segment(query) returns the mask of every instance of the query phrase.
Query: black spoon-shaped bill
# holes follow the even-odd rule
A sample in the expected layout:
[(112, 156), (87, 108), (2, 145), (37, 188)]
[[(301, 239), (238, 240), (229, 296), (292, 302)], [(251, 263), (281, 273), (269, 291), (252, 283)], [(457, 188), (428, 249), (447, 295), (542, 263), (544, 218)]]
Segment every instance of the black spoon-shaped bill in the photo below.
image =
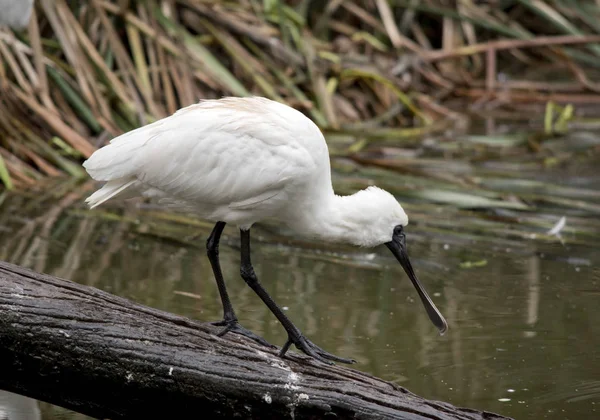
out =
[(405, 235), (401, 226), (397, 226), (394, 230), (392, 241), (386, 243), (385, 245), (390, 249), (405, 271), (415, 288), (432, 322), (438, 329), (442, 336), (448, 329), (448, 325), (446, 321), (431, 299), (418, 279), (410, 262), (407, 251), (405, 240)]

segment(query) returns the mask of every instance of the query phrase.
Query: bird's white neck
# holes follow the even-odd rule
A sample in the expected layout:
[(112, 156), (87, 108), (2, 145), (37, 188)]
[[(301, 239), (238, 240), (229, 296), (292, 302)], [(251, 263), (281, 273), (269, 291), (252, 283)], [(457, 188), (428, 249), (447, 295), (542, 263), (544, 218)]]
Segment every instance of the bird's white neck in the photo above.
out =
[(322, 205), (318, 207), (318, 214), (312, 213), (308, 220), (305, 220), (304, 231), (310, 236), (330, 242), (349, 242), (353, 227), (349, 216), (353, 213), (356, 206), (352, 205), (355, 198), (353, 195), (349, 196), (341, 196), (333, 194), (326, 200), (326, 205)]
[(309, 201), (295, 207), (294, 230), (307, 236), (329, 242), (346, 243), (361, 246), (376, 246), (391, 240), (392, 232), (395, 225), (407, 225), (408, 219), (404, 211), (393, 196), (383, 190), (374, 187), (370, 187), (352, 195), (346, 196), (338, 196), (331, 190)]
[(319, 204), (300, 210), (305, 212), (302, 216), (297, 218), (297, 224), (294, 228), (309, 237), (329, 242), (340, 243), (349, 243), (357, 245), (362, 245), (360, 238), (359, 239), (361, 229), (357, 219), (363, 219), (363, 215), (359, 215), (360, 209), (360, 197), (356, 194), (348, 196), (343, 196), (335, 195), (332, 190), (332, 194), (325, 198)]

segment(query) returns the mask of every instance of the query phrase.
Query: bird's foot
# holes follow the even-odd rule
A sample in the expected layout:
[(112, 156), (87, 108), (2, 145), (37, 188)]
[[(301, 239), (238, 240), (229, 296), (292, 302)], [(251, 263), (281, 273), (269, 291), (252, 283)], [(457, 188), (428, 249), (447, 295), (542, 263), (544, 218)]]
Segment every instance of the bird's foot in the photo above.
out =
[(228, 320), (225, 319), (217, 322), (212, 322), (211, 325), (219, 326), (223, 326), (225, 327), (216, 335), (221, 337), (230, 332), (244, 336), (249, 338), (255, 341), (260, 344), (270, 348), (275, 348), (277, 347), (269, 343), (263, 338), (255, 334), (249, 330), (241, 326), (237, 320), (238, 319)]
[(280, 351), (279, 356), (283, 357), (291, 345), (293, 344), (300, 350), (306, 354), (324, 363), (332, 365), (334, 361), (349, 364), (357, 363), (355, 360), (340, 357), (327, 352), (316, 345), (306, 338), (301, 333), (294, 337), (290, 334), (287, 341)]

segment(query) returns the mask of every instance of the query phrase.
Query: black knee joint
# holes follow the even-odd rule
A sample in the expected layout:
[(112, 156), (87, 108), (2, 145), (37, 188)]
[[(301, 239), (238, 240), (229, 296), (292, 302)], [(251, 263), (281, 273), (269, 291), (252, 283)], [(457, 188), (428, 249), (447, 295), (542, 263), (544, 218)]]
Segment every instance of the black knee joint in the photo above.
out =
[(212, 237), (209, 237), (206, 244), (208, 256), (218, 256), (219, 252), (219, 248), (218, 243), (216, 243)]
[(255, 283), (259, 282), (253, 268), (251, 265), (242, 265), (240, 269), (241, 276), (247, 284)]

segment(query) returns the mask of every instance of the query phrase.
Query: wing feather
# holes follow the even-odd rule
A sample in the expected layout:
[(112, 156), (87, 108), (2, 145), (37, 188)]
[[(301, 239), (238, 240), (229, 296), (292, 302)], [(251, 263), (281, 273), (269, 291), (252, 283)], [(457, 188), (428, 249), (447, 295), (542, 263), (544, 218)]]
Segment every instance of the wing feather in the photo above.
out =
[[(211, 205), (230, 205), (234, 208), (243, 209), (276, 196), (292, 183), (303, 181), (324, 158), (329, 166), (327, 147), (317, 127), (307, 118), (296, 110), (263, 98), (229, 98), (220, 100), (204, 101), (180, 110), (171, 116), (116, 138), (108, 145), (94, 153), (83, 165), (94, 179), (105, 181), (136, 179), (135, 188), (157, 190), (174, 199)], [(318, 135), (315, 141), (315, 129)]]

